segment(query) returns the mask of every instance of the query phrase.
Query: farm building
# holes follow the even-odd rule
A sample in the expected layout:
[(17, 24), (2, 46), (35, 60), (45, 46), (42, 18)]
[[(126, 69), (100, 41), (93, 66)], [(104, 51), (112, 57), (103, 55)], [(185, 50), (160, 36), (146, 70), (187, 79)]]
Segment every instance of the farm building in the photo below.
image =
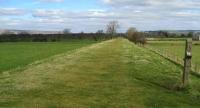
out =
[(200, 41), (200, 33), (195, 33), (193, 36), (193, 40), (195, 40)]

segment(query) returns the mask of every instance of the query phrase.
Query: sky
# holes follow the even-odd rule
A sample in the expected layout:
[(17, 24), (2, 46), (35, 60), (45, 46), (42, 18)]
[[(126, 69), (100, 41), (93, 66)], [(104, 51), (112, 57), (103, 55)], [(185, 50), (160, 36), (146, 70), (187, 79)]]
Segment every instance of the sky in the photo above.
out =
[(118, 21), (120, 26), (119, 31), (124, 32), (130, 27), (135, 27), (139, 30), (145, 31), (150, 30), (200, 30), (200, 4), (199, 0), (0, 0), (0, 29), (9, 29), (32, 30), (59, 31), (66, 28), (71, 29), (72, 32), (95, 32), (98, 30), (105, 30), (107, 24), (111, 21)]

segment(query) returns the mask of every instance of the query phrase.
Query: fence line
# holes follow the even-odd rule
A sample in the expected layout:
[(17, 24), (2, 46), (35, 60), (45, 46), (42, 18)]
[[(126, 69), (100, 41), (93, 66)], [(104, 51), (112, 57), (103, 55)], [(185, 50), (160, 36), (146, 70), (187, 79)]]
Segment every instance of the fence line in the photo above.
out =
[[(184, 60), (182, 57), (182, 59), (176, 55), (168, 52), (168, 51), (163, 50), (154, 48), (146, 45), (143, 47), (155, 53), (160, 55), (161, 56), (174, 62), (182, 66), (184, 66)], [(194, 63), (196, 64), (192, 63), (192, 67), (191, 68), (192, 74), (194, 74), (200, 76), (200, 65), (196, 63)]]

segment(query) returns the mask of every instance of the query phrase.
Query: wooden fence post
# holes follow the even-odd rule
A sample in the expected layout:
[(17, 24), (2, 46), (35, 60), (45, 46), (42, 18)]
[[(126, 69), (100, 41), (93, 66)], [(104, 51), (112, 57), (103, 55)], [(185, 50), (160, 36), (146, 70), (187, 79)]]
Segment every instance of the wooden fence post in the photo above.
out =
[(184, 64), (183, 75), (182, 84), (183, 82), (183, 87), (186, 87), (189, 83), (189, 74), (191, 70), (191, 65), (192, 51), (192, 40), (188, 39), (187, 39), (186, 43), (185, 52)]
[(194, 67), (195, 72), (198, 72), (197, 63), (196, 64), (195, 62)]

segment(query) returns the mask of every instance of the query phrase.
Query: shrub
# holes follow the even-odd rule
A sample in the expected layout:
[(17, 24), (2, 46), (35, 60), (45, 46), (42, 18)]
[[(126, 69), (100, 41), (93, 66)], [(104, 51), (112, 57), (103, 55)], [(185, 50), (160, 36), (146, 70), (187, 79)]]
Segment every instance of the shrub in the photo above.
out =
[(136, 44), (138, 44), (139, 43), (144, 45), (146, 42), (145, 33), (139, 32), (134, 28), (132, 27), (128, 29), (127, 32), (127, 37), (128, 39)]

